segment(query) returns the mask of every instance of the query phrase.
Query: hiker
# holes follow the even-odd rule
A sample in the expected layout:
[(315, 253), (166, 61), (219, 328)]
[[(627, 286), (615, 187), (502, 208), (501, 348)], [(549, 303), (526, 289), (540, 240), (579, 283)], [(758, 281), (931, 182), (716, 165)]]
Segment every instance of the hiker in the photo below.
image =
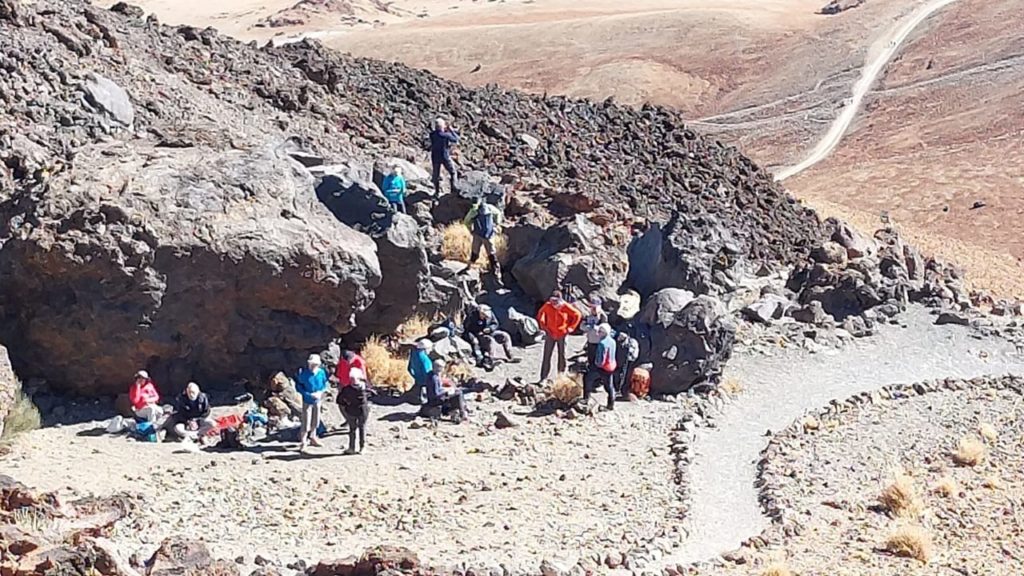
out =
[(307, 444), (318, 447), (322, 445), (317, 436), (320, 425), (320, 419), (321, 401), (328, 387), (328, 376), (322, 365), (322, 360), (319, 354), (311, 354), (307, 361), (307, 366), (299, 371), (296, 378), (296, 389), (302, 397), (302, 411), (299, 452), (305, 450)]
[(468, 418), (468, 412), (462, 390), (456, 387), (444, 387), (444, 372), (446, 365), (444, 361), (439, 359), (433, 363), (433, 367), (426, 384), (427, 398), (426, 407), (441, 407), (442, 413), (447, 412), (452, 415), (453, 421), (458, 424)]
[(557, 347), (558, 353), (558, 374), (564, 373), (567, 369), (565, 337), (575, 331), (581, 322), (581, 314), (576, 308), (564, 301), (561, 290), (554, 290), (548, 300), (540, 309), (537, 316), (537, 320), (545, 335), (545, 340), (540, 378), (541, 383), (550, 377), (552, 355)]
[(207, 395), (201, 391), (199, 386), (194, 382), (190, 382), (182, 393), (176, 398), (175, 409), (171, 421), (171, 430), (179, 439), (197, 441), (218, 426), (211, 416), (211, 408)]
[(440, 196), (441, 167), (443, 166), (449, 173), (451, 192), (455, 194), (457, 174), (455, 166), (451, 158), (451, 145), (459, 143), (459, 137), (454, 128), (449, 128), (446, 121), (439, 117), (434, 123), (434, 128), (429, 135), (432, 170), (432, 180), (434, 188), (435, 198)]
[(341, 352), (340, 359), (336, 367), (335, 376), (339, 383), (339, 387), (343, 387), (351, 384), (350, 376), (352, 369), (357, 369), (361, 371), (364, 376), (368, 381), (368, 373), (365, 361), (362, 357), (351, 350), (346, 349)]
[(602, 307), (603, 302), (600, 297), (596, 295), (592, 295), (588, 302), (588, 313), (583, 318), (581, 325), (587, 339), (586, 350), (586, 361), (588, 366), (593, 363), (595, 357), (597, 346), (601, 339), (597, 329), (600, 325), (608, 322), (608, 316)]
[(472, 237), (471, 251), (469, 265), (474, 264), (478, 258), (482, 246), (487, 253), (489, 270), (500, 279), (500, 266), (497, 260), (496, 250), (494, 240), (501, 222), (501, 211), (496, 207), (488, 203), (481, 197), (473, 205), (462, 222), (470, 229)]
[(405, 203), (406, 193), (406, 183), (400, 166), (395, 165), (389, 174), (384, 177), (382, 185), (382, 190), (384, 195), (388, 201), (391, 208), (394, 212), (407, 213), (407, 208)]
[(139, 370), (129, 390), (129, 398), (133, 413), (137, 420), (158, 424), (163, 419), (164, 411), (159, 403), (160, 396), (155, 385), (145, 370)]
[(509, 334), (501, 330), (492, 309), (486, 305), (481, 305), (474, 311), (470, 310), (466, 315), (463, 327), (463, 334), (472, 346), (477, 365), (489, 370), (494, 367), (493, 355), (494, 343), (500, 344), (508, 361), (512, 363), (517, 363), (521, 360), (514, 356), (512, 350), (512, 340)]
[(589, 363), (584, 379), (583, 402), (588, 403), (591, 392), (599, 386), (603, 387), (607, 394), (607, 410), (614, 410), (615, 396), (614, 378), (616, 370), (616, 341), (611, 337), (612, 329), (607, 323), (600, 325), (597, 330), (601, 337), (597, 347), (594, 361)]
[(639, 342), (634, 338), (630, 336), (628, 332), (622, 330), (617, 333), (616, 338), (616, 358), (617, 370), (615, 376), (615, 382), (618, 388), (618, 395), (625, 398), (630, 392), (630, 384), (632, 376), (632, 370), (634, 363), (639, 359)]
[(427, 339), (422, 339), (417, 342), (415, 349), (411, 352), (408, 365), (408, 370), (414, 381), (414, 386), (412, 392), (419, 403), (424, 403), (424, 394), (426, 385), (432, 370), (432, 361), (430, 357), (430, 352), (433, 347), (433, 342)]
[[(351, 455), (361, 453), (365, 446), (365, 427), (369, 416), (368, 385), (366, 375), (362, 368), (351, 367), (346, 377), (346, 382), (341, 383), (338, 395), (338, 401), (340, 410), (345, 419), (348, 428), (349, 446), (345, 453)], [(359, 449), (356, 449), (356, 438), (358, 434)]]

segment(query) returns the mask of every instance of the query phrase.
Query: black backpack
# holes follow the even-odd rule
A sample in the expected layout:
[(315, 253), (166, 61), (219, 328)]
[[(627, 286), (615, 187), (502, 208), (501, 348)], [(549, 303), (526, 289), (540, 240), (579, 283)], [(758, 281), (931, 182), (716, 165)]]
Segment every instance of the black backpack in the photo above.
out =
[(487, 239), (491, 238), (495, 233), (496, 228), (494, 215), (488, 210), (486, 205), (481, 205), (472, 222), (472, 230), (475, 235)]

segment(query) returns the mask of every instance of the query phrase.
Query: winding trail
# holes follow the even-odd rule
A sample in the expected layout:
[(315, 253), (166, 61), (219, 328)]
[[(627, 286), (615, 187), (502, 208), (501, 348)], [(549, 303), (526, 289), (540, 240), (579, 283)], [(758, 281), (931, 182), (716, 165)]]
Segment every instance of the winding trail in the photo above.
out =
[(698, 431), (694, 443), (694, 453), (690, 471), (691, 507), (686, 525), (691, 537), (665, 563), (689, 563), (707, 560), (725, 551), (737, 548), (744, 540), (761, 532), (770, 522), (762, 513), (755, 486), (756, 462), (766, 443), (765, 432), (780, 430), (811, 409), (827, 405), (831, 399), (840, 399), (886, 385), (952, 377), (967, 378), (990, 374), (1022, 373), (1024, 360), (1013, 344), (999, 338), (980, 338), (978, 333), (964, 327), (934, 326), (934, 317), (924, 308), (912, 307), (902, 318), (905, 327), (886, 325), (873, 337), (851, 343), (844, 350), (813, 354), (803, 350), (790, 350), (772, 358), (747, 354), (734, 358), (726, 375), (737, 378), (745, 388), (715, 421), (716, 427)]
[(841, 112), (825, 135), (805, 159), (797, 164), (779, 170), (775, 175), (776, 181), (782, 181), (808, 169), (827, 157), (836, 147), (849, 128), (860, 109), (864, 98), (886, 66), (912, 32), (931, 15), (958, 0), (932, 0), (918, 9), (897, 27), (891, 35), (882, 39), (884, 45), (878, 53), (869, 59), (863, 69), (861, 77), (854, 86), (852, 93)]

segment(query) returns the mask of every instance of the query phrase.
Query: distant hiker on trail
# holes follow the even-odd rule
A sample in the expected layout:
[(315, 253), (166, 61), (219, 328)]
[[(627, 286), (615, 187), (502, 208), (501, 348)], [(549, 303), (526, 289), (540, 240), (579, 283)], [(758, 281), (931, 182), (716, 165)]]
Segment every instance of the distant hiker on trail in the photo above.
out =
[(164, 413), (163, 409), (159, 404), (160, 396), (155, 385), (145, 370), (139, 370), (129, 390), (129, 398), (133, 412), (137, 419), (155, 424), (162, 420)]
[(426, 406), (431, 407), (441, 407), (443, 412), (451, 413), (454, 423), (460, 423), (468, 418), (468, 412), (462, 390), (458, 388), (444, 386), (444, 372), (446, 365), (443, 360), (438, 360), (433, 363), (432, 370), (428, 378), (426, 386), (427, 397)]
[(540, 309), (537, 316), (537, 320), (545, 335), (545, 340), (540, 378), (542, 382), (548, 379), (550, 375), (552, 356), (556, 347), (558, 351), (558, 374), (564, 373), (567, 369), (566, 348), (565, 337), (575, 331), (581, 322), (581, 314), (574, 306), (564, 301), (561, 290), (555, 290), (549, 299)]
[(423, 339), (417, 342), (416, 347), (410, 354), (408, 366), (408, 370), (414, 381), (414, 386), (412, 392), (419, 403), (423, 403), (425, 396), (425, 388), (430, 375), (433, 369), (433, 364), (429, 354), (433, 347), (433, 343), (429, 340)]
[(501, 211), (481, 198), (477, 200), (464, 218), (463, 223), (471, 230), (472, 242), (469, 265), (476, 263), (482, 246), (487, 253), (489, 270), (500, 280), (500, 266), (497, 259), (496, 250), (494, 239), (499, 231), (502, 216)]
[(311, 354), (307, 361), (307, 366), (299, 371), (296, 380), (296, 389), (302, 397), (302, 422), (299, 451), (305, 450), (307, 443), (318, 447), (322, 445), (317, 437), (317, 432), (320, 426), (320, 419), (321, 401), (328, 388), (328, 376), (322, 365), (321, 357), (317, 354)]
[(592, 295), (588, 302), (588, 312), (582, 321), (582, 328), (587, 338), (586, 351), (586, 358), (588, 366), (593, 363), (597, 347), (601, 337), (598, 332), (598, 328), (600, 325), (608, 322), (608, 316), (602, 307), (603, 301), (598, 295)]
[(624, 330), (618, 332), (616, 336), (616, 358), (617, 370), (615, 376), (615, 383), (618, 389), (618, 393), (620, 397), (626, 397), (630, 392), (630, 384), (632, 377), (632, 370), (633, 364), (639, 359), (639, 342)]
[[(340, 410), (345, 419), (348, 428), (349, 446), (345, 454), (357, 454), (362, 452), (365, 446), (365, 427), (369, 416), (368, 385), (365, 373), (361, 368), (354, 367), (349, 370), (346, 379), (347, 383), (342, 383), (339, 390), (338, 401)], [(359, 444), (358, 451), (356, 447), (356, 438), (358, 434)]]
[(197, 441), (217, 426), (216, 421), (211, 416), (211, 408), (207, 395), (201, 391), (199, 386), (195, 382), (190, 382), (182, 393), (176, 398), (175, 410), (171, 418), (171, 430), (179, 439)]
[(335, 375), (339, 383), (339, 387), (344, 387), (351, 384), (350, 374), (352, 369), (359, 369), (368, 381), (368, 374), (365, 361), (361, 356), (350, 350), (342, 350), (336, 370)]
[(606, 323), (600, 325), (597, 330), (601, 337), (597, 347), (595, 359), (588, 364), (584, 380), (583, 403), (589, 402), (591, 392), (602, 385), (608, 396), (607, 403), (608, 410), (614, 409), (616, 391), (614, 383), (617, 366), (616, 361), (616, 342), (611, 336), (612, 328)]
[(508, 362), (517, 363), (521, 360), (513, 355), (511, 337), (508, 333), (501, 330), (498, 322), (491, 308), (486, 305), (480, 305), (477, 310), (467, 313), (463, 326), (463, 333), (472, 346), (477, 365), (489, 370), (494, 368), (493, 351), (495, 342), (502, 347)]
[(435, 198), (440, 195), (441, 166), (445, 168), (449, 175), (451, 192), (454, 193), (456, 188), (457, 172), (451, 157), (451, 146), (459, 142), (459, 136), (453, 128), (449, 128), (446, 121), (439, 117), (434, 123), (434, 128), (430, 134), (430, 149), (432, 168), (432, 180), (434, 188)]
[(402, 167), (395, 165), (389, 174), (384, 177), (382, 188), (384, 195), (388, 201), (392, 210), (396, 212), (407, 213), (407, 208), (405, 203), (406, 193), (406, 183), (402, 173)]

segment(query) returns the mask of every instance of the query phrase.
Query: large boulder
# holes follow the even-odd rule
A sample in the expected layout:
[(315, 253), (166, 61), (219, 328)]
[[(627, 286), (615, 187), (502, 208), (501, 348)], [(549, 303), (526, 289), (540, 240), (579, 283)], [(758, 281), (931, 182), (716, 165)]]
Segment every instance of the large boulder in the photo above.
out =
[(393, 214), (386, 199), (373, 181), (373, 172), (371, 167), (354, 161), (344, 163), (311, 167), (310, 172), (319, 179), (316, 185), (316, 195), (338, 220), (350, 227), (375, 237), (382, 234), (392, 226)]
[(218, 152), (207, 149), (132, 149), (115, 145), (94, 147), (76, 157), (75, 167), (51, 182), (49, 191), (22, 208), (27, 214), (0, 250), (0, 335), (8, 346), (12, 362), (24, 378), (40, 377), (57, 386), (88, 394), (120, 392), (135, 369), (146, 368), (165, 388), (181, 387), (190, 379), (212, 383), (233, 381), (298, 365), (306, 354), (354, 328), (355, 316), (369, 305), (382, 278), (373, 240), (338, 222), (313, 195), (313, 179), (295, 161), (272, 149)]
[(726, 364), (730, 357), (735, 339), (736, 327), (727, 311), (720, 301), (711, 296), (701, 295), (689, 301), (675, 293), (669, 297), (661, 297), (657, 294), (646, 304), (641, 318), (656, 319), (655, 323), (646, 326), (647, 336), (641, 343), (641, 362), (648, 362), (652, 364), (651, 378), (652, 392), (664, 394), (678, 394), (700, 384), (716, 385)]
[(6, 348), (0, 345), (0, 436), (2, 436), (5, 428), (5, 420), (14, 404), (18, 388), (18, 381), (12, 369)]

